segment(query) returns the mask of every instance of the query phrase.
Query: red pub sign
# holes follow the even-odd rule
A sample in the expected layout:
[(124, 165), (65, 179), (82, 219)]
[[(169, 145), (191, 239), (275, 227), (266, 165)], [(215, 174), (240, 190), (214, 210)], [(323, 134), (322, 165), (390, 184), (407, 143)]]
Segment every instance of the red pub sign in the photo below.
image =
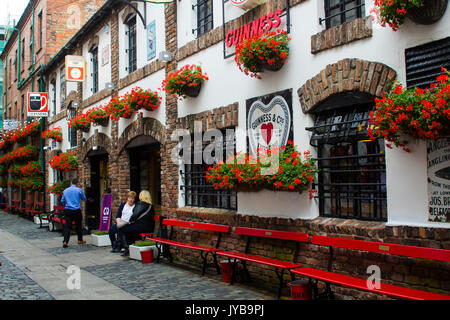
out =
[(284, 11), (278, 8), (274, 13), (271, 12), (256, 19), (236, 29), (230, 29), (226, 34), (225, 43), (227, 47), (231, 47), (240, 43), (245, 39), (247, 39), (259, 34), (278, 28), (281, 24), (281, 20), (280, 16)]

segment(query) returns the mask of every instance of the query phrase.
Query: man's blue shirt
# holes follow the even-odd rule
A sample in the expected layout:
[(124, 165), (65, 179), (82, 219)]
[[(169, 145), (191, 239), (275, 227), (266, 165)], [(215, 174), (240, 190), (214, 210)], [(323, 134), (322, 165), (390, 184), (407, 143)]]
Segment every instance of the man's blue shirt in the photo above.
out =
[(72, 210), (76, 210), (81, 209), (80, 200), (86, 200), (86, 198), (81, 188), (79, 188), (74, 185), (72, 185), (72, 186), (64, 190), (63, 195), (61, 201), (65, 208), (66, 209)]

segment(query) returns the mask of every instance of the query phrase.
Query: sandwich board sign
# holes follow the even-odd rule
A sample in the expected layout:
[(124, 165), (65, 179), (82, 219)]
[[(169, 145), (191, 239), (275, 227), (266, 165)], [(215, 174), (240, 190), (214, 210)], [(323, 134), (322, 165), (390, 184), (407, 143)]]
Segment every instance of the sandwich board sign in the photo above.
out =
[(48, 93), (38, 92), (28, 92), (27, 95), (27, 116), (30, 117), (47, 117), (48, 115)]

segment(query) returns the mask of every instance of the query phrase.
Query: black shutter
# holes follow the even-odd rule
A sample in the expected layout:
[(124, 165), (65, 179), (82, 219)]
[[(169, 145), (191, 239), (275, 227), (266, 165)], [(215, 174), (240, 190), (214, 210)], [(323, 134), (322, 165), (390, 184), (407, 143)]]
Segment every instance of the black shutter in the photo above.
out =
[(405, 50), (406, 72), (406, 81), (408, 87), (419, 87), (424, 88), (430, 85), (431, 83), (436, 82), (436, 77), (442, 74), (441, 68), (442, 66), (450, 70), (450, 37), (411, 48)]

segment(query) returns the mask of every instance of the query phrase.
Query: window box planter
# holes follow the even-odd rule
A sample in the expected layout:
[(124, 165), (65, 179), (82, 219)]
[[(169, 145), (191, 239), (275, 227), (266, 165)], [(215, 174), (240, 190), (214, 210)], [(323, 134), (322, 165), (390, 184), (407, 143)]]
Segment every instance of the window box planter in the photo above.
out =
[(407, 15), (409, 19), (419, 24), (428, 25), (435, 23), (442, 18), (446, 10), (448, 4), (448, 0), (422, 0), (422, 4), (418, 7), (414, 7), (409, 10)]
[(176, 96), (187, 97), (185, 96), (193, 97), (197, 97), (201, 89), (201, 85), (205, 80), (209, 80), (208, 76), (202, 70), (201, 66), (197, 65), (186, 65), (174, 72), (170, 73), (167, 77), (162, 83), (162, 89), (168, 93)]
[(153, 257), (156, 258), (157, 256), (158, 251), (156, 247), (156, 244), (154, 245), (140, 246), (135, 244), (129, 246), (129, 250), (130, 256), (129, 254), (130, 259), (138, 260), (141, 261), (142, 259), (141, 252), (144, 251), (153, 251)]
[(98, 235), (96, 234), (92, 234), (91, 237), (91, 241), (92, 245), (99, 247), (106, 246), (110, 246), (111, 244), (111, 242), (108, 234), (102, 234)]

